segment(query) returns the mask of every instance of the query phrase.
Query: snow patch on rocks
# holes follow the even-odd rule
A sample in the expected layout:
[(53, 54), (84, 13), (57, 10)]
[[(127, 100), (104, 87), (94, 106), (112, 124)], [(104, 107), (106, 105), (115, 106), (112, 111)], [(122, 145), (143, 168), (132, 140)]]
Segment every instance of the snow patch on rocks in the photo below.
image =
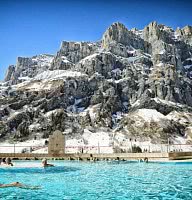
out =
[(141, 117), (146, 121), (150, 121), (148, 122), (153, 121), (158, 122), (162, 119), (165, 119), (165, 116), (156, 110), (154, 109), (140, 109), (136, 111), (135, 114), (136, 115)]
[(45, 80), (50, 79), (48, 80), (53, 79), (61, 79), (67, 77), (73, 77), (86, 76), (86, 75), (81, 73), (81, 72), (76, 71), (62, 70), (56, 70), (50, 71), (48, 70), (44, 72), (40, 74), (39, 74), (32, 79), (35, 80)]

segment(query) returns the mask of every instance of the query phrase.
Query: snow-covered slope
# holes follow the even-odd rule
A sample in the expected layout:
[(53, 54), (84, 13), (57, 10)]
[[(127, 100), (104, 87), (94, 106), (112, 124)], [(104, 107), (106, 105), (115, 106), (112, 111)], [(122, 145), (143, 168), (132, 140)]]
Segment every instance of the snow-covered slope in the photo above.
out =
[(87, 76), (86, 74), (82, 74), (82, 73), (77, 71), (63, 70), (56, 70), (52, 71), (46, 70), (48, 71), (45, 71), (37, 75), (32, 79), (35, 80), (45, 80), (50, 79), (48, 80), (55, 79), (62, 79), (66, 77), (72, 77)]

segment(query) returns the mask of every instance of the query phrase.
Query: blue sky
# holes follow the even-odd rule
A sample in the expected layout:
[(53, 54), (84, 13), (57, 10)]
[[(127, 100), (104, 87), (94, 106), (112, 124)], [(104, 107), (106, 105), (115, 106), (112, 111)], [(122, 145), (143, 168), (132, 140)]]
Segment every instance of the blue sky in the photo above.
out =
[(119, 21), (125, 24), (129, 28), (137, 27), (141, 29), (152, 21), (156, 21), (173, 27), (173, 28), (182, 27), (188, 24), (192, 26), (192, 14), (191, 10), (192, 6), (192, 1), (180, 0), (163, 0), (159, 1), (155, 0), (96, 0), (47, 0), (0, 0), (0, 80), (2, 80), (9, 64), (15, 64), (17, 56), (30, 56), (45, 53), (55, 54), (59, 47), (62, 40), (79, 41), (95, 41), (100, 39), (103, 33), (110, 24), (114, 22)]

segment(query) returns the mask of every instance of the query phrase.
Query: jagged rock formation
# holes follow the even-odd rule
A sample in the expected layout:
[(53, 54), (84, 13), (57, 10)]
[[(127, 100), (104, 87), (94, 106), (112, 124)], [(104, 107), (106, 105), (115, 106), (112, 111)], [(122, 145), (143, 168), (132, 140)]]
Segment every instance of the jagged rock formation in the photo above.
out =
[(48, 69), (49, 68), (54, 57), (53, 55), (42, 54), (42, 55), (35, 56), (28, 58), (30, 57), (18, 57), (17, 60), (16, 66), (12, 65), (8, 68), (5, 78), (5, 81), (10, 81), (10, 84), (16, 84), (23, 81), (24, 80), (28, 80), (26, 79), (31, 78), (40, 73)]
[(176, 34), (178, 35), (176, 35), (179, 40), (181, 40), (190, 45), (192, 44), (192, 26), (185, 26), (184, 28), (180, 29), (179, 28), (176, 30)]
[(99, 42), (62, 42), (60, 49), (55, 56), (47, 55), (41, 55), (30, 58), (18, 58), (16, 66), (9, 66), (4, 82), (0, 84), (0, 138), (15, 138), (19, 139), (28, 138), (33, 135), (39, 133), (43, 137), (47, 137), (53, 131), (58, 129), (64, 132), (69, 138), (70, 136), (81, 138), (87, 128), (92, 135), (99, 131), (107, 131), (112, 138), (113, 132), (118, 139), (118, 134), (124, 134), (123, 140), (127, 140), (132, 137), (136, 137), (143, 141), (150, 141), (154, 143), (166, 142), (168, 137), (174, 142), (175, 138), (180, 137), (191, 140), (192, 124), (191, 120), (192, 102), (192, 27), (188, 26), (175, 31), (171, 28), (156, 22), (152, 22), (142, 30), (133, 29), (129, 30), (121, 23), (114, 23), (108, 28)]
[(119, 23), (115, 23), (111, 25), (104, 34), (102, 38), (102, 47), (108, 51), (120, 56), (127, 57), (132, 53), (127, 50), (132, 50), (131, 46), (132, 47), (136, 49), (145, 50), (146, 52), (149, 50), (148, 43), (145, 42), (140, 36), (136, 34), (132, 31), (129, 31), (123, 24)]
[(70, 42), (64, 41), (61, 43), (61, 47), (54, 59), (52, 63), (50, 68), (51, 70), (60, 69), (62, 70), (71, 69), (74, 65), (75, 64), (82, 59), (92, 54), (98, 49), (99, 45), (100, 44), (95, 43), (85, 42)]

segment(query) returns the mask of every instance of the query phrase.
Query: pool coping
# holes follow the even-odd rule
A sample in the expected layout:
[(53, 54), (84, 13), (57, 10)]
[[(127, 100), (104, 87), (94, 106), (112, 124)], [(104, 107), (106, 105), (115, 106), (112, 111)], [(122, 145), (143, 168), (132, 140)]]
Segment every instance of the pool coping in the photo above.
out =
[(32, 159), (36, 160), (44, 158), (51, 159), (71, 160), (96, 160), (94, 161), (101, 160), (138, 160), (147, 158), (149, 161), (153, 161), (157, 160), (161, 161), (165, 161), (180, 160), (180, 161), (185, 160), (192, 160), (192, 152), (171, 152), (167, 153), (163, 152), (163, 153), (158, 152), (152, 153), (145, 152), (143, 153), (112, 153), (90, 154), (78, 154), (80, 153), (72, 154), (61, 154), (57, 155), (51, 154), (47, 154), (19, 153), (0, 153), (1, 158), (5, 157), (9, 157), (13, 159), (24, 160)]

